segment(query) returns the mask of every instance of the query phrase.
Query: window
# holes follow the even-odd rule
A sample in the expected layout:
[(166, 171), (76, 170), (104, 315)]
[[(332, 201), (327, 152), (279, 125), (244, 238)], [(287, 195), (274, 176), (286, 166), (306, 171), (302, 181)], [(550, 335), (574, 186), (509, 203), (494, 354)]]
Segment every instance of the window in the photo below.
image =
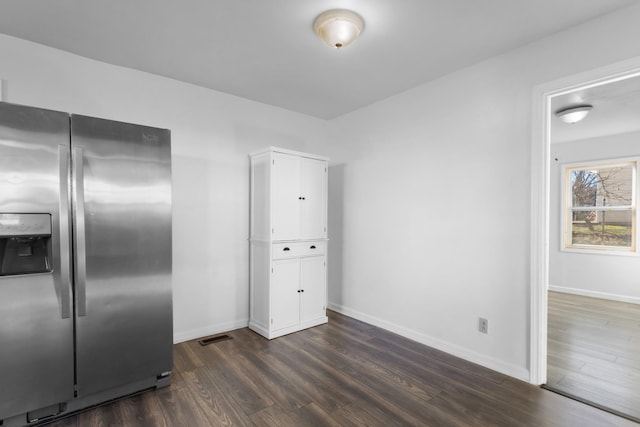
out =
[(636, 253), (636, 160), (611, 163), (595, 163), (576, 166), (568, 166), (564, 167), (565, 187), (564, 194), (565, 198), (564, 245), (565, 249), (600, 251), (625, 252)]

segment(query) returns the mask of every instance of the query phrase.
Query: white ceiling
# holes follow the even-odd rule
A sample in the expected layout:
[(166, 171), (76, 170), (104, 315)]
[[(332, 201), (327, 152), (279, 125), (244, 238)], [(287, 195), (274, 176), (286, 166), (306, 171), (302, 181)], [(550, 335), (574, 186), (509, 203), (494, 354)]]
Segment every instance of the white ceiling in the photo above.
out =
[(556, 96), (551, 99), (551, 113), (572, 106), (587, 104), (593, 105), (593, 109), (582, 121), (572, 124), (567, 124), (553, 116), (551, 117), (550, 126), (551, 143), (557, 143), (581, 140), (610, 135), (634, 132), (640, 131), (640, 76), (637, 76), (584, 89), (580, 89), (566, 94)]
[[(321, 118), (329, 119), (378, 101), (464, 67), (628, 5), (637, 0), (277, 0), (0, 0), (0, 32), (106, 62), (160, 75)], [(313, 19), (324, 10), (338, 7), (354, 10), (365, 19), (365, 28), (359, 41), (343, 50), (330, 49), (317, 39), (312, 30)]]

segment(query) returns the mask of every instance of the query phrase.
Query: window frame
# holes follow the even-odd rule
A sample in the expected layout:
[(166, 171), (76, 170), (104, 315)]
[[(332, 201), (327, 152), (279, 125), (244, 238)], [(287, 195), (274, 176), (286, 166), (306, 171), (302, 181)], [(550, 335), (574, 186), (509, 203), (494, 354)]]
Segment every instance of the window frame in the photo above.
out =
[[(626, 157), (628, 158), (594, 160), (563, 164), (561, 173), (562, 179), (561, 193), (562, 205), (561, 220), (562, 224), (561, 251), (588, 254), (598, 254), (628, 256), (638, 256), (638, 218), (637, 200), (638, 196), (638, 166), (640, 162), (640, 157)], [(632, 190), (631, 205), (613, 206), (573, 207), (573, 190), (570, 175), (572, 171), (586, 169), (596, 170), (632, 165)], [(628, 211), (631, 210), (631, 246), (627, 247), (581, 244), (572, 243), (573, 229), (573, 213), (577, 211), (597, 211), (601, 212), (620, 211)]]

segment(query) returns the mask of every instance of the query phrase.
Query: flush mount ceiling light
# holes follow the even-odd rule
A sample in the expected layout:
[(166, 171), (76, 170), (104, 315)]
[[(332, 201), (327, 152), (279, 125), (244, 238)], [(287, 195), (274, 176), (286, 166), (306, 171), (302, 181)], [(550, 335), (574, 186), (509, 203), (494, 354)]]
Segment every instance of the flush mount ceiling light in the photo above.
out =
[(580, 121), (584, 119), (589, 113), (593, 109), (592, 105), (585, 104), (561, 109), (555, 112), (555, 115), (561, 120), (566, 123), (572, 124)]
[(362, 31), (364, 26), (364, 22), (362, 18), (354, 12), (343, 9), (332, 9), (324, 12), (317, 17), (314, 22), (314, 31), (319, 38), (329, 46), (338, 49), (349, 45), (355, 41)]

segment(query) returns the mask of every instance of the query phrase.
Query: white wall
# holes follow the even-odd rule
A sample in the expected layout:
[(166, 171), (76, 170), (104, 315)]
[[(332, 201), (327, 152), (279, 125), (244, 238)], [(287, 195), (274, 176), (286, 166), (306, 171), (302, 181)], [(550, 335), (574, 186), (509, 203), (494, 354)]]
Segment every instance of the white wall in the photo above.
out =
[(0, 76), (4, 81), (4, 101), (160, 127), (170, 128), (172, 132), (173, 188), (173, 252), (174, 340), (179, 341), (246, 326), (248, 321), (248, 264), (249, 152), (271, 145), (305, 151), (311, 146), (322, 155), (322, 144), (326, 139), (327, 123), (317, 119), (160, 77), (91, 60), (0, 34)]
[(561, 251), (562, 243), (562, 172), (564, 164), (586, 161), (593, 161), (640, 156), (640, 132), (635, 132), (551, 145), (551, 164), (550, 189), (551, 193), (550, 208), (550, 242), (549, 279), (550, 289), (565, 292), (629, 302), (640, 303), (640, 280), (637, 275), (640, 270), (640, 256), (623, 256), (568, 252)]
[[(640, 6), (635, 6), (454, 73), (334, 120), (338, 137), (328, 154), (333, 158), (332, 176), (333, 182), (330, 204), (339, 211), (331, 213), (330, 242), (341, 242), (341, 277), (331, 276), (329, 296), (332, 308), (523, 379), (529, 378), (530, 254), (531, 109), (533, 88), (548, 81), (640, 55), (640, 25)], [(478, 316), (489, 319), (489, 335), (477, 332)]]

